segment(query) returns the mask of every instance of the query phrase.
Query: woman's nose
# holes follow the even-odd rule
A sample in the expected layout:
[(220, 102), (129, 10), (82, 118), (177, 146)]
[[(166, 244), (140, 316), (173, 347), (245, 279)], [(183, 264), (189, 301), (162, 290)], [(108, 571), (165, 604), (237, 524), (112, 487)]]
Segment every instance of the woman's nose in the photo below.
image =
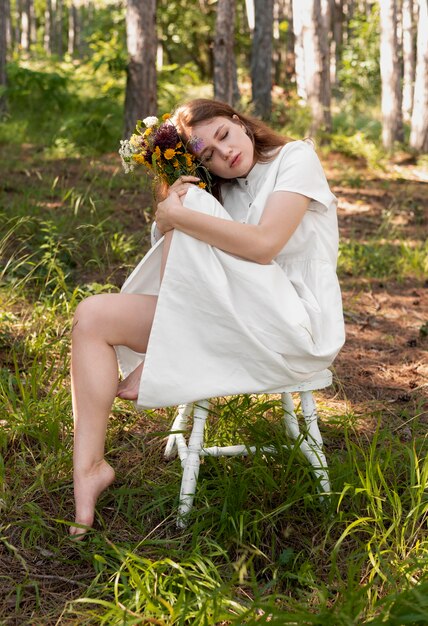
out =
[(220, 152), (221, 156), (224, 160), (227, 160), (229, 157), (232, 151), (233, 150), (229, 147), (223, 147)]

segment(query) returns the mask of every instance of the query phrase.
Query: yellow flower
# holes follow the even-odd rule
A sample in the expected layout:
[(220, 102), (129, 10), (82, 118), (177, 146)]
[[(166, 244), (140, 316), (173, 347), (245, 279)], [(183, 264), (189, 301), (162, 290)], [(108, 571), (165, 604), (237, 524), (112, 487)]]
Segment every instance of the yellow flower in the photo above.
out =
[(178, 169), (180, 166), (179, 162), (176, 158), (173, 162), (173, 165), (175, 169)]
[(144, 164), (144, 166), (147, 162), (145, 159), (144, 155), (140, 153), (141, 154), (136, 154), (132, 155), (133, 160), (138, 163), (140, 164)]
[(193, 159), (191, 155), (186, 153), (184, 156), (185, 156), (187, 167), (192, 167), (193, 163)]
[(162, 115), (162, 120), (165, 121), (167, 120), (172, 116), (168, 113), (164, 113), (166, 114)]
[(143, 136), (145, 137), (149, 136), (152, 132), (152, 127), (149, 127), (144, 131)]
[(155, 156), (158, 158), (162, 157), (161, 156), (161, 151), (159, 146), (156, 146), (155, 150), (154, 151)]
[(164, 155), (165, 159), (170, 160), (174, 157), (176, 153), (174, 149), (170, 148), (169, 148), (165, 150)]
[(199, 188), (204, 189), (206, 188), (206, 183), (202, 182), (201, 181), (198, 185)]

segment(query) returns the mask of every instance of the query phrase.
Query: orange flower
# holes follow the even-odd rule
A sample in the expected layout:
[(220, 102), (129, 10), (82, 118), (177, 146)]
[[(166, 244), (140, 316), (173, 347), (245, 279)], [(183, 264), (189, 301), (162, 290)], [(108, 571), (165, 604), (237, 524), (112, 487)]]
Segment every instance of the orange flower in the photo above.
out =
[(164, 113), (166, 114), (162, 115), (162, 120), (165, 121), (167, 120), (172, 116), (168, 113)]
[(159, 147), (160, 146), (156, 146), (155, 150), (154, 151), (155, 156), (158, 158), (162, 157), (161, 156), (161, 151)]
[(207, 183), (202, 182), (201, 181), (198, 185), (199, 188), (204, 189), (205, 189), (207, 185), (205, 184)]
[(174, 149), (170, 148), (169, 147), (166, 151), (165, 149), (164, 155), (165, 159), (170, 160), (174, 157), (176, 153)]

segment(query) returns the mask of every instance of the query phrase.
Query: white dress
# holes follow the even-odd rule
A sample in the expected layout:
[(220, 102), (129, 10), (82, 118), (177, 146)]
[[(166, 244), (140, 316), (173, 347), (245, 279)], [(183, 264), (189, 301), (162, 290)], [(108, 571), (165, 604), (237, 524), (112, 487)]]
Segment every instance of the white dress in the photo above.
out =
[(125, 282), (121, 292), (157, 295), (158, 301), (146, 355), (139, 354), (124, 346), (115, 346), (121, 370), (125, 377), (144, 359), (144, 364), (137, 404), (145, 408), (163, 407), (212, 397), (242, 393), (275, 392), (287, 385), (307, 379), (331, 364), (344, 342), (344, 329), (341, 296), (336, 271), (338, 234), (335, 197), (329, 188), (321, 164), (311, 143), (297, 140), (285, 145), (272, 162), (256, 164), (247, 177), (224, 185), (222, 190), (224, 206), (204, 190), (193, 187), (187, 193), (183, 204), (188, 208), (220, 217), (255, 224), (259, 222), (268, 196), (275, 191), (292, 191), (311, 198), (310, 205), (296, 231), (275, 259), (269, 265), (261, 265), (232, 255), (178, 231), (174, 232), (162, 283), (160, 277), (163, 237), (155, 244)]

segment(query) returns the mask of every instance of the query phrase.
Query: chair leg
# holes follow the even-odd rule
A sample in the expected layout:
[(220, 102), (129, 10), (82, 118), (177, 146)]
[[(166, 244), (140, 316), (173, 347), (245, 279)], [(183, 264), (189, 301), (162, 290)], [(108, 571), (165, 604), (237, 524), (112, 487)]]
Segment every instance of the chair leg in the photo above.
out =
[(193, 407), (193, 404), (183, 404), (178, 407), (178, 411), (170, 430), (172, 432), (168, 437), (164, 455), (168, 459), (172, 458), (177, 451), (181, 460), (187, 456), (187, 448), (183, 433), (187, 424), (187, 419), (191, 412)]
[(288, 435), (297, 442), (301, 451), (312, 466), (315, 475), (319, 482), (319, 491), (326, 492), (331, 491), (326, 458), (323, 452), (323, 441), (318, 426), (318, 419), (315, 402), (311, 392), (300, 392), (302, 411), (307, 426), (308, 436), (304, 438), (300, 430), (298, 419), (295, 413), (293, 399), (291, 393), (282, 393), (282, 404), (284, 411), (284, 423)]
[(319, 481), (319, 487), (321, 492), (330, 492), (331, 488), (329, 478), (327, 461), (323, 449), (323, 442), (318, 423), (318, 416), (315, 402), (311, 391), (300, 392), (302, 412), (307, 426), (308, 435), (306, 440), (311, 451), (311, 459), (308, 457), (314, 468), (314, 472)]
[(185, 528), (187, 524), (187, 517), (192, 507), (197, 484), (200, 464), (200, 453), (203, 446), (205, 425), (208, 414), (209, 404), (208, 400), (204, 400), (194, 404), (194, 411), (193, 426), (187, 450), (187, 457), (184, 461), (183, 466), (183, 473), (180, 492), (177, 526), (181, 528)]

